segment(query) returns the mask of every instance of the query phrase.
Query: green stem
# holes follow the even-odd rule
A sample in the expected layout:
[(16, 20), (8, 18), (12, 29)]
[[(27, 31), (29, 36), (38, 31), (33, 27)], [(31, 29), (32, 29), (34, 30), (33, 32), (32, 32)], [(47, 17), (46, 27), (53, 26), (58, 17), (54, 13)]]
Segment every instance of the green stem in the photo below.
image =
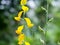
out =
[(47, 6), (46, 17), (46, 25), (48, 21), (48, 12), (49, 4), (47, 0)]

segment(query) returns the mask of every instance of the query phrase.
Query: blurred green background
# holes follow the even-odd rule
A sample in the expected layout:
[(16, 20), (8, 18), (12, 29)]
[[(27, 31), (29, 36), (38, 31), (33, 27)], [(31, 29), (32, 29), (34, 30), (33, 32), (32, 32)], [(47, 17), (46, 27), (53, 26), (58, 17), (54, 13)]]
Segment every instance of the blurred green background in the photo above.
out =
[[(31, 19), (32, 23), (36, 24), (34, 25), (35, 26), (29, 29), (26, 25), (23, 32), (25, 33), (26, 37), (26, 39), (25, 40), (29, 42), (30, 42), (31, 45), (60, 45), (60, 0), (28, 0), (27, 5), (29, 7), (29, 11), (26, 13), (25, 17), (29, 17)], [(18, 22), (14, 20), (14, 17), (17, 16), (18, 12), (22, 10), (21, 9), (20, 0), (0, 0), (0, 45), (19, 45), (17, 44), (18, 40), (17, 42), (17, 36), (15, 32), (15, 31), (19, 25), (21, 25), (25, 23), (26, 22), (22, 21)], [(41, 28), (37, 27), (40, 26)], [(43, 31), (41, 30), (42, 27)]]

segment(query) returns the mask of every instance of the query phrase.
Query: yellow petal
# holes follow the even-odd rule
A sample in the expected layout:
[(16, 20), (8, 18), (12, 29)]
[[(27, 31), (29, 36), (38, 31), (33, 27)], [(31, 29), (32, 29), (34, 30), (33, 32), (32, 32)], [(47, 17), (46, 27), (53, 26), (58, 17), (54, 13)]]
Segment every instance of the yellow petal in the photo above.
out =
[(30, 43), (29, 42), (25, 42), (25, 45), (30, 45)]
[(24, 18), (29, 28), (33, 27), (34, 24), (32, 24), (29, 18)]
[(23, 31), (24, 25), (21, 26), (19, 26), (18, 29), (19, 30), (21, 31), (22, 29)]
[(21, 16), (23, 12), (24, 11), (22, 11), (18, 13), (18, 17), (22, 17)]
[(29, 29), (30, 28), (34, 26), (34, 24), (28, 24)]
[(21, 5), (26, 5), (27, 4), (27, 0), (21, 0), (20, 4), (21, 2)]
[(20, 21), (20, 17), (15, 17), (13, 18), (17, 21)]
[(26, 12), (30, 9), (26, 6), (22, 6), (23, 11)]
[(20, 25), (16, 31), (17, 34), (21, 34), (22, 31), (24, 27), (24, 25), (21, 26)]

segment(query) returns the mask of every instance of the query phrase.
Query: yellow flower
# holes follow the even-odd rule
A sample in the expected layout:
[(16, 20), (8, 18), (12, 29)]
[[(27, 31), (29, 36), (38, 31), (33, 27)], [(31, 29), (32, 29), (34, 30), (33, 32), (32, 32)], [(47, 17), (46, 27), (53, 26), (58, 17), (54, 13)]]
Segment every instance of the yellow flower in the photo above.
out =
[(22, 6), (23, 11), (26, 12), (30, 9), (26, 6)]
[(16, 31), (17, 34), (21, 34), (22, 31), (24, 27), (24, 25), (21, 26), (20, 25)]
[(29, 42), (25, 42), (25, 45), (30, 45), (30, 43)]
[(21, 2), (21, 5), (26, 5), (27, 4), (27, 0), (21, 0), (20, 4)]
[(15, 20), (20, 21), (22, 13), (24, 12), (22, 11), (18, 13), (18, 17), (14, 17)]
[(32, 24), (29, 18), (24, 18), (29, 28), (33, 27), (34, 24)]
[(18, 42), (19, 40), (18, 44), (22, 44), (24, 40), (25, 36), (24, 34), (20, 34), (18, 37)]

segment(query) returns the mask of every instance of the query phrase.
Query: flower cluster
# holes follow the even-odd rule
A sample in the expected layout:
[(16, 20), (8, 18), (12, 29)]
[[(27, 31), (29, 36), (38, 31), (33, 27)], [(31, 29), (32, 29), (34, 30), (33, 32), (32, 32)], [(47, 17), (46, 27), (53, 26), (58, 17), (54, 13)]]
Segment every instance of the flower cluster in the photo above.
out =
[[(30, 43), (24, 40), (25, 36), (25, 34), (21, 31), (24, 29), (24, 25), (21, 25), (17, 28), (16, 33), (17, 35), (18, 33), (18, 44), (20, 45), (24, 43), (26, 45), (30, 45)], [(20, 3), (21, 7), (22, 5), (22, 10), (24, 10), (19, 12), (17, 17), (15, 17), (13, 18), (17, 21), (19, 21), (23, 18), (20, 17), (24, 14), (21, 13), (25, 13), (30, 9), (26, 6), (25, 5), (27, 4), (27, 0), (21, 0)], [(28, 27), (29, 28), (33, 27), (34, 25), (35, 24), (31, 23), (31, 20), (29, 18), (25, 17), (24, 16), (24, 20), (25, 20)]]

